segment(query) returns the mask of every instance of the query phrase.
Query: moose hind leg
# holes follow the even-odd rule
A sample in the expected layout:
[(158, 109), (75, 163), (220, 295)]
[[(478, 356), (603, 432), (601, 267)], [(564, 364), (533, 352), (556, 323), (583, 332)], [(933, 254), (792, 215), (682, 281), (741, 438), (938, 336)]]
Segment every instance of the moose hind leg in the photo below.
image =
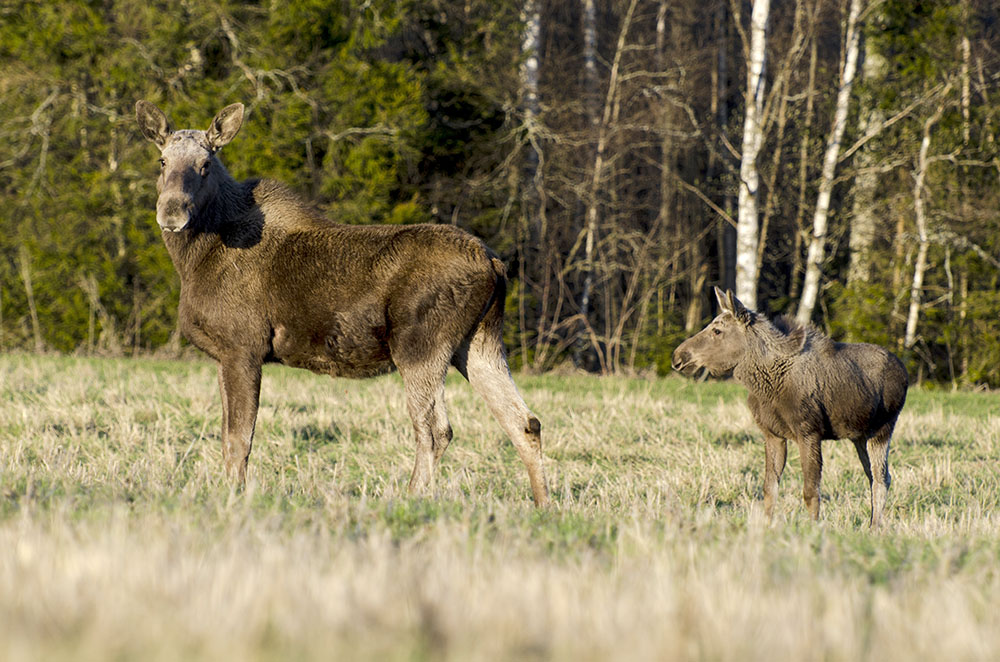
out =
[(888, 465), (888, 455), (891, 437), (895, 421), (891, 421), (880, 428), (867, 441), (867, 453), (870, 459), (871, 509), (871, 517), (870, 524), (871, 528), (879, 528), (882, 522), (884, 509), (891, 483), (891, 478)]
[[(444, 402), (442, 397), (443, 381), (447, 366), (431, 363), (414, 366), (400, 365), (399, 369), (405, 385), (407, 407), (414, 430), (416, 445), (416, 457), (408, 488), (411, 493), (424, 490), (432, 484), (434, 477), (434, 470), (446, 444), (443, 437), (450, 438), (450, 429), (444, 409)], [(448, 435), (444, 434), (446, 428)]]
[(453, 438), (453, 432), (448, 419), (445, 402), (444, 379), (442, 379), (437, 390), (433, 405), (432, 438), (432, 444), (435, 469)]
[(541, 507), (548, 504), (548, 495), (543, 467), (541, 447), (541, 424), (528, 408), (517, 389), (510, 373), (498, 327), (484, 324), (478, 330), (456, 364), (469, 381), (473, 388), (485, 401), (491, 412), (511, 439), (513, 444), (528, 472), (535, 505)]

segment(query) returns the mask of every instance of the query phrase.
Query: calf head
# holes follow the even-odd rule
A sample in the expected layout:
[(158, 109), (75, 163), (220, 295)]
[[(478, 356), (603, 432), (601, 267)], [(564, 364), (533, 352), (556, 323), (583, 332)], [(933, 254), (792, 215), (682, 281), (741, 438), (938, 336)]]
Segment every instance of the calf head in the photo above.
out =
[(140, 99), (136, 104), (136, 116), (141, 132), (160, 149), (161, 172), (157, 182), (157, 222), (163, 231), (178, 232), (190, 228), (194, 220), (217, 195), (225, 170), (215, 153), (233, 139), (241, 127), (244, 114), (244, 104), (236, 103), (223, 108), (213, 120), (206, 131), (190, 130), (173, 131), (164, 113), (152, 103)]
[(690, 375), (702, 368), (706, 369), (714, 376), (721, 376), (730, 373), (743, 357), (748, 345), (749, 328), (756, 320), (756, 313), (747, 309), (734, 295), (731, 291), (724, 292), (716, 286), (715, 293), (721, 312), (701, 331), (679, 345), (674, 352), (672, 358), (672, 367), (683, 374)]

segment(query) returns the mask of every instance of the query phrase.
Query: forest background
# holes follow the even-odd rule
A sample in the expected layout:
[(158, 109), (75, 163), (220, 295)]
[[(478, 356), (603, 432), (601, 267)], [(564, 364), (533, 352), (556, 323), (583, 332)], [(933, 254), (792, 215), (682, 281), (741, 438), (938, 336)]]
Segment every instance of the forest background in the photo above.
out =
[(154, 222), (156, 153), (135, 128), (134, 102), (144, 97), (162, 107), (178, 128), (203, 128), (221, 106), (241, 100), (249, 111), (240, 135), (221, 156), (234, 177), (272, 176), (293, 186), (335, 220), (348, 223), (454, 223), (481, 237), (505, 258), (511, 278), (507, 338), (514, 365), (538, 373), (566, 363), (600, 373), (667, 372), (671, 348), (712, 314), (711, 285), (733, 288), (751, 306), (812, 321), (839, 339), (876, 342), (903, 355), (914, 378), (961, 385), (1000, 386), (1000, 144), (1000, 7), (988, 0), (794, 0), (455, 0), (337, 2), (309, 0), (279, 2), (68, 0), (60, 3), (5, 0), (0, 4), (0, 349), (108, 354), (182, 351), (175, 318), (179, 284)]

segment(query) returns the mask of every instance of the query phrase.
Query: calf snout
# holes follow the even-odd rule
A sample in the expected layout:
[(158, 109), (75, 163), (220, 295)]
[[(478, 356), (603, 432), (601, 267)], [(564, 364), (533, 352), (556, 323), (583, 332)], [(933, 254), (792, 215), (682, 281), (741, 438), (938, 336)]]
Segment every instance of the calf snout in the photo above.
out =
[(672, 356), (672, 367), (673, 369), (682, 373), (692, 365), (692, 357), (690, 352), (681, 345), (675, 350)]
[(190, 221), (193, 209), (193, 205), (191, 201), (185, 197), (172, 197), (166, 198), (161, 198), (157, 204), (157, 223), (163, 230), (176, 232), (184, 229)]

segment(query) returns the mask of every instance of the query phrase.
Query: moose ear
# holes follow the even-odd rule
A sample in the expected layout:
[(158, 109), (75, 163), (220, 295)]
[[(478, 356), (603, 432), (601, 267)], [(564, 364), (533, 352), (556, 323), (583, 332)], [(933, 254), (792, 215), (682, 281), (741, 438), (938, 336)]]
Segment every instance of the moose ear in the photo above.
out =
[(749, 324), (754, 322), (755, 314), (747, 309), (730, 289), (726, 294), (728, 301), (727, 307), (740, 322), (744, 324)]
[(146, 138), (162, 149), (172, 132), (165, 114), (156, 105), (144, 100), (138, 100), (135, 107), (137, 121), (141, 131)]
[(715, 286), (714, 288), (714, 292), (719, 306), (720, 312), (730, 310), (729, 303), (727, 299), (726, 295), (719, 287)]
[(244, 116), (244, 106), (241, 102), (224, 107), (212, 121), (206, 133), (211, 150), (216, 151), (231, 141), (238, 132), (242, 124)]

